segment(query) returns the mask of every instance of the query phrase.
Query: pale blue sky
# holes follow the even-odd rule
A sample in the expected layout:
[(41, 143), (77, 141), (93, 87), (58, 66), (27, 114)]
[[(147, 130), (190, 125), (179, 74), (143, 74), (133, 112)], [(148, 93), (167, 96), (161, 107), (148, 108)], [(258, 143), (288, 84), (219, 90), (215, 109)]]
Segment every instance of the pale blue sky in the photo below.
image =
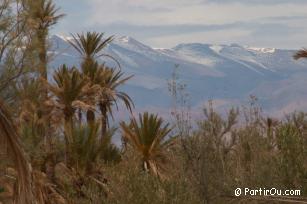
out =
[(292, 48), (296, 49), (307, 45), (307, 0), (107, 0), (54, 0), (57, 4), (66, 15), (54, 28), (52, 33), (67, 35), (70, 33), (90, 31), (106, 32), (107, 35), (118, 35), (116, 36), (129, 35), (144, 43), (154, 47), (172, 47), (180, 43), (198, 42), (202, 43), (225, 44), (236, 43), (253, 46), (262, 47)]

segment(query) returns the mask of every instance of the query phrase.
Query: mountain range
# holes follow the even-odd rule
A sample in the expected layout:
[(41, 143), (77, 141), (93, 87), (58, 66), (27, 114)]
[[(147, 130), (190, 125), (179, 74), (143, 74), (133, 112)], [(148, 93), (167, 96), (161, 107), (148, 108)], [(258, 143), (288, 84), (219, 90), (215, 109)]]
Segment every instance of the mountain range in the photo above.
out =
[[(185, 91), (189, 96), (189, 102), (192, 114), (197, 115), (208, 100), (212, 100), (215, 107), (220, 110), (226, 110), (232, 106), (248, 105), (251, 96), (257, 96), (257, 102), (262, 108), (265, 113), (278, 117), (294, 111), (307, 111), (307, 60), (295, 61), (292, 57), (296, 50), (290, 50), (270, 48), (257, 48), (235, 44), (225, 45), (217, 45), (201, 43), (180, 44), (170, 49), (150, 47), (130, 37), (124, 36), (117, 38), (104, 49), (104, 53), (112, 56), (120, 63), (122, 71), (128, 76), (134, 75), (121, 89), (128, 93), (134, 101), (137, 112), (147, 110), (159, 113), (163, 115), (169, 115), (172, 101), (168, 87), (168, 83), (175, 71), (180, 82), (186, 85)], [(51, 72), (63, 63), (78, 66), (81, 60), (80, 56), (68, 43), (69, 39), (58, 35), (53, 35), (50, 40), (50, 65), (49, 72)], [(111, 66), (116, 66), (116, 63), (108, 58), (100, 56), (99, 60), (104, 61)]]

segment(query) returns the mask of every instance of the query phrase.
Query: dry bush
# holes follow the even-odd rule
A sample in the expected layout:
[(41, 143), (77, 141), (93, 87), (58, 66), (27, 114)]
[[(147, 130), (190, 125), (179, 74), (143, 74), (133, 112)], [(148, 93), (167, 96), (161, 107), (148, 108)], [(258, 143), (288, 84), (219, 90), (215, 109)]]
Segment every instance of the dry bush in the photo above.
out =
[[(162, 180), (157, 177), (147, 173), (140, 168), (142, 165), (140, 158), (133, 150), (128, 148), (122, 160), (118, 165), (110, 166), (106, 167), (106, 176), (108, 179), (108, 185), (111, 193), (106, 203), (136, 203), (134, 204), (154, 203), (158, 204), (163, 203), (167, 204), (172, 203), (184, 204), (187, 203), (201, 203), (201, 202), (191, 186), (188, 178), (184, 177), (181, 171), (183, 161), (177, 156), (177, 166), (174, 166), (171, 170), (172, 177), (167, 180)], [(171, 155), (173, 159), (176, 155)]]
[[(189, 137), (185, 137), (182, 141), (182, 147), (183, 155), (185, 155), (187, 171), (185, 173), (190, 176), (192, 184), (196, 189), (204, 203), (229, 203), (230, 201), (244, 203), (259, 203), (290, 202), (299, 199), (294, 197), (286, 198), (248, 197), (234, 198), (234, 191), (237, 187), (255, 189), (264, 188), (268, 189), (273, 188), (284, 190), (289, 189), (297, 189), (301, 190), (302, 196), (306, 196), (307, 163), (306, 160), (307, 153), (306, 128), (306, 115), (301, 113), (299, 114), (294, 113), (285, 120), (279, 121), (263, 117), (259, 108), (253, 106), (248, 109), (243, 109), (244, 121), (237, 125), (238, 112), (233, 109), (230, 110), (227, 116), (223, 118), (220, 114), (214, 111), (211, 105), (203, 111), (205, 118), (199, 122), (197, 130)], [(307, 201), (302, 197), (299, 201), (303, 203)]]

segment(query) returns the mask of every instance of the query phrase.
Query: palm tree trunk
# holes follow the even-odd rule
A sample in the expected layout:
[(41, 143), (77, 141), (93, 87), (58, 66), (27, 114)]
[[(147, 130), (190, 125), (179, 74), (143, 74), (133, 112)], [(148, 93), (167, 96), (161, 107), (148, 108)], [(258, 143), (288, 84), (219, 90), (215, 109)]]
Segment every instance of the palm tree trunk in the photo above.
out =
[(101, 118), (101, 143), (103, 142), (103, 138), (106, 134), (107, 130), (107, 109), (105, 105), (104, 104), (100, 104)]
[(73, 122), (72, 115), (68, 114), (70, 115), (65, 115), (64, 127), (64, 131), (65, 147), (65, 157), (67, 166), (69, 166), (71, 163), (70, 147), (73, 135), (72, 136), (73, 126)]
[(37, 35), (38, 45), (39, 64), (39, 71), (40, 75), (43, 79), (47, 80), (47, 47), (46, 43), (47, 44), (46, 40), (47, 36), (47, 31), (45, 30), (39, 30)]
[(89, 124), (93, 124), (95, 120), (95, 115), (94, 111), (90, 110), (88, 110), (86, 114), (87, 119), (87, 123)]
[[(55, 163), (54, 148), (52, 142), (52, 134), (50, 121), (48, 119), (44, 125), (44, 134), (42, 135), (45, 139), (45, 146), (48, 156), (45, 164), (46, 172), (47, 177), (51, 180), (54, 180), (55, 175), (54, 174)], [(46, 81), (48, 81), (47, 66), (48, 62), (47, 61), (47, 32), (49, 32), (45, 29), (37, 30), (38, 49), (39, 67), (39, 71), (40, 77)], [(41, 106), (42, 117), (44, 117), (50, 113), (46, 112), (46, 108), (44, 104), (48, 99), (48, 88), (44, 88), (42, 91)]]

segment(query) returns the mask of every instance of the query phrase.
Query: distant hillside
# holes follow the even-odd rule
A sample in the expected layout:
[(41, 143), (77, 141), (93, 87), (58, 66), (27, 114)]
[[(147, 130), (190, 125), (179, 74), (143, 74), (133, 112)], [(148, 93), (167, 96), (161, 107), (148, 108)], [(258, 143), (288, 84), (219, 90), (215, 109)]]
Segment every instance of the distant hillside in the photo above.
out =
[[(196, 43), (186, 44), (181, 44), (171, 49), (155, 49), (141, 43), (130, 37), (119, 37), (105, 49), (106, 53), (111, 55), (117, 59), (120, 63), (124, 72), (128, 75), (135, 75), (123, 89), (128, 92), (135, 102), (135, 104), (139, 111), (150, 109), (162, 113), (169, 114), (169, 109), (171, 102), (167, 86), (167, 80), (171, 78), (176, 63), (180, 65), (178, 72), (180, 80), (187, 84), (187, 91), (190, 95), (191, 106), (195, 108), (200, 107), (209, 100), (213, 99), (218, 108), (224, 109), (232, 105), (238, 105), (247, 104), (250, 95), (255, 95), (263, 109), (269, 113), (278, 116), (296, 110), (307, 110), (307, 60), (296, 61), (291, 58), (295, 51), (270, 48), (257, 48), (242, 46), (236, 44), (226, 45), (216, 45)], [(61, 64), (66, 63), (70, 65), (78, 65), (80, 59), (78, 53), (71, 48), (64, 37), (54, 35), (51, 39), (51, 46), (50, 51), (52, 62), (51, 60), (50, 72)], [(116, 66), (107, 58), (102, 58), (112, 65)]]

